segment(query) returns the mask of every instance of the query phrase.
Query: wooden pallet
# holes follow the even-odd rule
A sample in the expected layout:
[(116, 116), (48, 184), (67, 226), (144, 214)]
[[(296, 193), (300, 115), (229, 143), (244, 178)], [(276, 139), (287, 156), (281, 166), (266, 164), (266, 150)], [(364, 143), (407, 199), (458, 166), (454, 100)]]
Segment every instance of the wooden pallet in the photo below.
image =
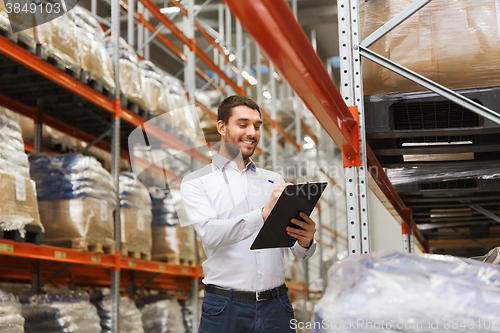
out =
[(38, 44), (36, 46), (36, 55), (43, 60), (46, 61), (57, 68), (75, 78), (80, 80), (82, 75), (81, 72), (82, 70), (79, 64), (74, 63), (63, 59), (52, 53), (50, 49), (46, 45)]
[(72, 239), (66, 240), (48, 241), (44, 244), (50, 245), (67, 248), (76, 249), (84, 251), (99, 253), (109, 254), (114, 255), (115, 253), (115, 249), (114, 245), (103, 245), (103, 243), (94, 241), (83, 241)]
[(121, 101), (121, 105), (129, 110), (145, 119), (148, 119), (148, 112), (144, 110), (141, 106), (134, 101), (130, 99), (126, 96), (122, 94), (121, 95), (120, 99)]
[(86, 69), (82, 69), (81, 74), (80, 81), (95, 90), (109, 98), (112, 99), (114, 98), (115, 88), (111, 86), (100, 78), (96, 76), (92, 73)]
[(0, 239), (7, 239), (21, 242), (25, 242), (37, 244), (42, 244), (43, 240), (44, 234), (40, 226), (30, 225), (26, 225), (24, 228), (24, 238), (19, 230), (10, 230), (8, 231), (0, 229)]
[(130, 258), (139, 259), (151, 260), (151, 253), (149, 252), (146, 253), (134, 248), (134, 246), (130, 244), (122, 242), (120, 246), (121, 252), (121, 256)]
[(21, 35), (20, 33), (14, 33), (11, 31), (0, 27), (0, 35), (4, 36), (5, 37), (14, 43), (29, 51), (30, 53), (35, 54), (36, 52), (36, 42), (33, 38), (31, 41), (29, 37), (25, 35)]
[(156, 261), (166, 262), (166, 263), (174, 265), (180, 265), (180, 260), (177, 254), (166, 254), (160, 255), (162, 254), (158, 255), (152, 255), (152, 259)]

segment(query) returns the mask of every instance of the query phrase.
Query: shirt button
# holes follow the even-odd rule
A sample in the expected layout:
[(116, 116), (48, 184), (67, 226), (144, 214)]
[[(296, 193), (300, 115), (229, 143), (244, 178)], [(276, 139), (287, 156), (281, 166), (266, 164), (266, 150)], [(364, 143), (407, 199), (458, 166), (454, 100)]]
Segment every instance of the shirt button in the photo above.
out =
[(259, 275), (263, 275), (263, 273), (261, 272), (259, 272)]
[(259, 253), (262, 251), (258, 250), (256, 251)]
[(255, 227), (256, 230), (258, 230), (258, 227)]

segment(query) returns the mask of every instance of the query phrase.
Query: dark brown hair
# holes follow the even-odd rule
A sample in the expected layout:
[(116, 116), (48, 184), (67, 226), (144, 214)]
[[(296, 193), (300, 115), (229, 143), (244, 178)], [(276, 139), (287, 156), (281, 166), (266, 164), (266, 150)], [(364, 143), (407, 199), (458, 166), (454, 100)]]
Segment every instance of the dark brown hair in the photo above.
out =
[(232, 108), (242, 105), (246, 106), (250, 108), (259, 112), (259, 116), (262, 117), (261, 113), (260, 108), (256, 102), (251, 98), (247, 96), (237, 95), (233, 95), (228, 97), (221, 102), (218, 107), (218, 120), (222, 120), (226, 124), (227, 124), (232, 112)]

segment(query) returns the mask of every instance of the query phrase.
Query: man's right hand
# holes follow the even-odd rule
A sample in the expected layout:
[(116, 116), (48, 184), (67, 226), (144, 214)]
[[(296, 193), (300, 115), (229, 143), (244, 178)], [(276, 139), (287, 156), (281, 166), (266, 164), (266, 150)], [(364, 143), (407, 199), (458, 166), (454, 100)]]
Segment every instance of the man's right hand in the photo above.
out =
[(286, 183), (282, 184), (278, 184), (274, 185), (272, 193), (269, 202), (263, 207), (262, 211), (262, 215), (264, 222), (266, 221), (268, 217), (275, 205), (285, 188), (289, 185), (294, 185), (291, 183)]

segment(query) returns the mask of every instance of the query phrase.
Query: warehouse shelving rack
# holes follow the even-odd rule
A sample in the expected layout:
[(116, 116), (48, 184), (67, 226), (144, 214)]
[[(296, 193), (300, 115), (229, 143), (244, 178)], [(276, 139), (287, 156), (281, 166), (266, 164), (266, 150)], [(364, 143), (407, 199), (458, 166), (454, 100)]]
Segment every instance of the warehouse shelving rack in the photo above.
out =
[[(128, 132), (134, 127), (142, 126), (147, 121), (120, 104), (118, 71), (115, 71), (116, 90), (114, 100), (98, 92), (84, 84), (71, 75), (60, 70), (0, 35), (0, 50), (3, 68), (9, 68), (11, 74), (21, 72), (32, 80), (29, 85), (20, 85), (15, 75), (10, 76), (9, 87), (4, 87), (6, 94), (0, 96), (0, 105), (33, 119), (39, 135), (35, 137), (35, 142), (26, 144), (27, 150), (38, 152), (43, 150), (40, 137), (42, 125), (46, 125), (70, 135), (89, 144), (111, 152), (113, 157), (112, 175), (117, 179), (119, 158), (129, 158), (129, 153), (120, 148), (127, 140), (120, 128)], [(190, 267), (169, 265), (165, 263), (126, 258), (122, 258), (117, 250), (115, 255), (99, 254), (49, 246), (0, 240), (0, 250), (4, 269), (1, 275), (15, 281), (32, 281), (34, 292), (47, 283), (58, 285), (89, 285), (88, 277), (97, 286), (112, 286), (113, 304), (117, 304), (117, 299), (121, 287), (137, 285), (166, 290), (196, 291), (201, 272), (198, 266)], [(191, 49), (183, 53), (162, 35), (156, 34), (160, 41), (169, 47), (185, 62), (191, 55), (196, 52), (211, 68), (215, 65), (194, 43), (192, 37), (187, 38), (160, 14), (158, 8), (148, 1), (142, 3), (174, 30), (183, 42), (188, 43)], [(157, 128), (149, 126), (148, 132), (170, 147), (189, 152), (193, 158), (205, 162), (210, 160), (198, 151), (192, 149), (184, 142)], [(294, 140), (276, 121), (276, 109), (271, 116), (264, 112), (264, 118), (272, 127), (271, 139), (275, 146), (278, 139), (278, 133), (300, 151), (300, 136)], [(237, 75), (237, 85), (221, 70), (215, 70), (222, 81), (239, 93), (243, 92), (242, 62), (238, 60), (239, 68), (230, 67)], [(126, 2), (113, 1), (111, 31), (116, 43), (120, 30), (116, 26), (119, 21), (119, 5), (126, 9)], [(222, 88), (199, 69), (188, 71), (186, 82), (194, 82), (193, 76), (197, 73), (216, 89)], [(77, 105), (86, 109), (79, 118), (68, 117), (62, 106), (68, 109)], [(140, 14), (134, 11), (134, 17), (154, 34), (157, 30)], [(312, 137), (317, 144), (317, 138), (298, 117), (297, 126)], [(307, 285), (290, 283), (291, 292), (307, 291)], [(187, 86), (191, 103), (194, 99), (193, 84)], [(115, 330), (117, 329), (117, 306), (112, 311)], [(259, 54), (259, 60), (267, 64), (273, 74), (273, 65), (268, 63), (265, 57)], [(97, 126), (99, 122), (81, 122), (86, 118), (95, 117), (103, 124)], [(198, 101), (194, 102), (213, 118), (213, 114)], [(112, 143), (101, 140), (112, 130)], [(50, 103), (44, 103), (43, 98), (49, 94), (53, 97)], [(172, 178), (176, 176), (165, 170), (157, 170)], [(239, 48), (241, 53), (241, 26), (239, 26)], [(69, 97), (71, 101), (59, 104), (61, 100)], [(118, 223), (115, 227), (116, 234), (120, 235)], [(117, 69), (117, 58), (112, 60)], [(276, 82), (283, 82), (278, 75)], [(110, 117), (112, 121), (101, 121)], [(271, 85), (276, 83), (271, 77)]]

